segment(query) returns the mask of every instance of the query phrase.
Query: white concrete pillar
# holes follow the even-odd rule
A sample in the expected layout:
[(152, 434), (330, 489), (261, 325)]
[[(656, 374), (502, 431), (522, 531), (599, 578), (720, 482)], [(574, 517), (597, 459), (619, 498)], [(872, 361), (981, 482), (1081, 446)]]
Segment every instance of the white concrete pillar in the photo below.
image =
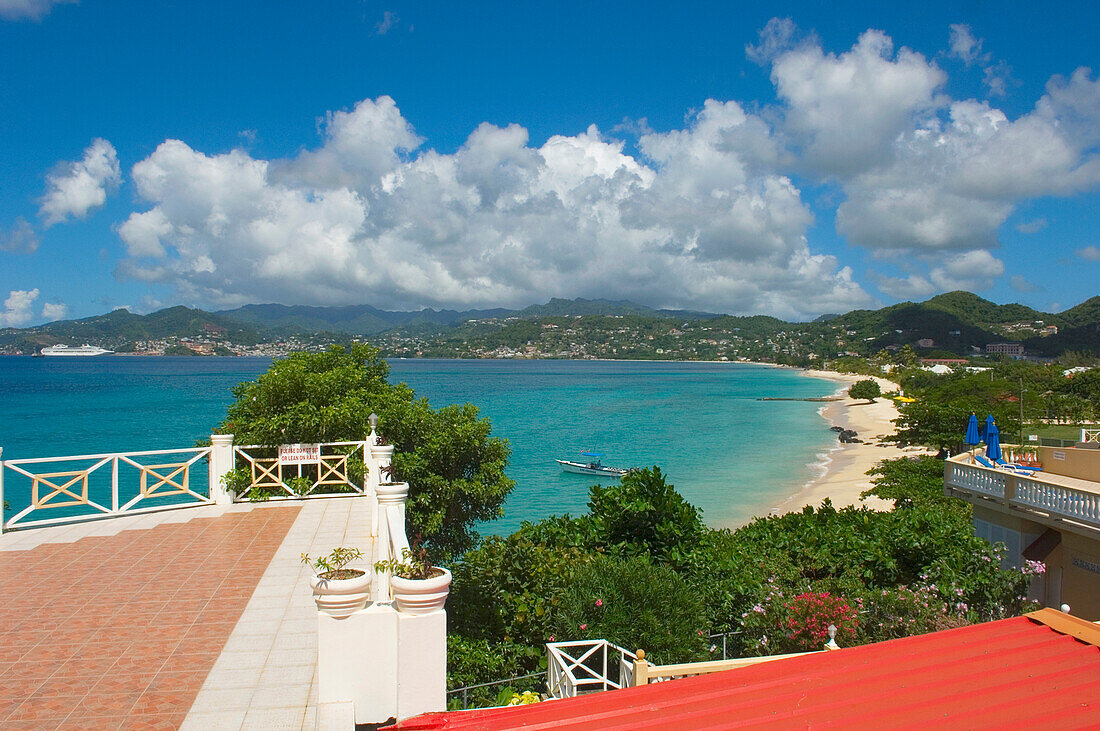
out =
[(213, 434), (211, 438), (211, 451), (209, 463), (209, 482), (210, 496), (216, 504), (223, 505), (233, 504), (233, 496), (223, 483), (224, 476), (234, 468), (233, 434), (225, 435)]
[(445, 609), (423, 615), (398, 613), (397, 702), (397, 716), (399, 720), (430, 712), (446, 711), (447, 647)]
[(319, 706), (350, 702), (354, 704), (355, 724), (377, 724), (398, 716), (398, 656), (399, 638), (398, 613), (389, 604), (373, 604), (340, 620), (318, 611), (318, 702)]
[[(405, 533), (404, 506), (409, 488), (408, 483), (390, 483), (377, 485), (377, 505), (379, 517), (377, 544), (376, 552), (380, 560), (386, 560), (391, 557), (402, 559), (401, 549), (409, 546)], [(388, 572), (377, 572), (373, 595), (380, 601), (388, 600), (391, 596)]]

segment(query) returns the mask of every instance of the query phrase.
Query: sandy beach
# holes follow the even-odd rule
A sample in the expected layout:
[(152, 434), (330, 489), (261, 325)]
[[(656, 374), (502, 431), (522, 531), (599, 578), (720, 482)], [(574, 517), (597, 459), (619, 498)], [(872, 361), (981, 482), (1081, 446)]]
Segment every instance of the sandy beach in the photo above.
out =
[[(840, 387), (839, 395), (845, 395), (842, 400), (827, 403), (822, 409), (822, 416), (832, 425), (856, 431), (863, 443), (839, 444), (830, 454), (823, 474), (806, 485), (803, 489), (773, 508), (773, 515), (797, 510), (808, 504), (817, 506), (828, 497), (836, 508), (853, 505), (864, 505), (877, 510), (890, 510), (893, 503), (872, 497), (861, 500), (860, 493), (872, 487), (871, 478), (865, 473), (882, 460), (924, 453), (924, 449), (916, 447), (900, 448), (891, 444), (882, 445), (882, 438), (893, 433), (896, 427), (892, 422), (899, 414), (893, 401), (880, 397), (870, 404), (865, 400), (847, 398), (846, 391), (851, 384), (869, 377), (825, 371), (807, 370), (806, 375), (836, 381)], [(898, 389), (897, 384), (881, 378), (875, 378), (884, 393)]]

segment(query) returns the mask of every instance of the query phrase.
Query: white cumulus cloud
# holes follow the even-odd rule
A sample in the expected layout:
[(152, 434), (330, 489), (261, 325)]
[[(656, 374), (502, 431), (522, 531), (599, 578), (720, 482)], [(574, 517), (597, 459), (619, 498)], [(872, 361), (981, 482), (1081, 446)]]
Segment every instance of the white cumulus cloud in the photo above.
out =
[[(892, 39), (879, 31), (867, 30), (850, 50), (837, 54), (825, 52), (816, 38), (791, 46), (794, 31), (784, 22), (772, 27), (771, 73), (780, 101), (776, 136), (784, 138), (795, 154), (793, 167), (804, 174), (838, 182), (844, 196), (836, 212), (836, 229), (850, 242), (880, 256), (888, 256), (922, 269), (901, 278), (877, 277), (879, 289), (897, 296), (917, 296), (948, 288), (984, 289), (1003, 272), (1003, 266), (990, 252), (999, 246), (999, 229), (1020, 203), (1036, 197), (1070, 195), (1100, 187), (1100, 83), (1087, 68), (1078, 69), (1068, 78), (1055, 76), (1031, 111), (1014, 119), (986, 101), (952, 99), (942, 91), (947, 75), (930, 60), (904, 47), (895, 53)], [(950, 54), (969, 64), (996, 65), (967, 26), (951, 27)], [(1046, 222), (1021, 225), (1021, 232), (1035, 232)]]
[(0, 0), (0, 18), (7, 20), (39, 20), (51, 11), (54, 5), (74, 3), (78, 0)]
[(33, 305), (39, 294), (39, 290), (36, 288), (31, 290), (11, 290), (0, 311), (0, 326), (9, 327), (18, 327), (23, 325), (33, 318)]
[(0, 230), (0, 251), (31, 253), (37, 250), (39, 243), (38, 237), (32, 226), (23, 217), (17, 217), (11, 229), (7, 231)]
[(82, 218), (105, 203), (109, 193), (115, 191), (121, 182), (121, 174), (116, 151), (112, 144), (106, 140), (97, 137), (85, 151), (82, 160), (64, 164), (46, 177), (47, 190), (41, 201), (39, 214), (47, 227), (64, 221), (71, 217)]
[(776, 170), (783, 153), (767, 124), (732, 102), (708, 101), (686, 128), (640, 138), (641, 159), (624, 153), (622, 142), (605, 137), (594, 125), (580, 135), (555, 135), (536, 148), (523, 127), (481, 124), (453, 155), (418, 149), (422, 142), (391, 98), (383, 97), (328, 115), (322, 145), (285, 160), (259, 160), (240, 150), (210, 156), (173, 139), (133, 167), (132, 179), (149, 209), (135, 212), (117, 229), (130, 254), (119, 266), (120, 275), (172, 284), (191, 301), (225, 305), (268, 300), (322, 304), (369, 302), (382, 307), (523, 305), (553, 296), (630, 298), (658, 305), (802, 316), (868, 304), (871, 300), (834, 257), (812, 252), (804, 235), (813, 218), (796, 185)]
[(1094, 246), (1086, 246), (1076, 251), (1076, 254), (1081, 258), (1087, 261), (1100, 261), (1100, 247)]
[(44, 303), (42, 310), (42, 317), (46, 322), (51, 322), (64, 319), (68, 313), (68, 307), (63, 303)]

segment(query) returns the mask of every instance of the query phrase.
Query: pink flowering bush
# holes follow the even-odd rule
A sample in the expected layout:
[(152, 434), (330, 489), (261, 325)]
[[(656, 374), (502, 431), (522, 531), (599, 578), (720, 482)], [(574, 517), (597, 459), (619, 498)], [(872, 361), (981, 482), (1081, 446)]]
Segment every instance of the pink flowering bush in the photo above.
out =
[(848, 602), (845, 598), (825, 592), (808, 592), (797, 595), (784, 605), (786, 615), (785, 628), (787, 637), (796, 647), (807, 651), (821, 649), (828, 640), (828, 628), (831, 624), (837, 628), (836, 639), (838, 644), (851, 643), (855, 636), (859, 624), (858, 609)]
[(831, 624), (837, 627), (836, 642), (842, 646), (855, 644), (859, 623), (860, 600), (852, 601), (826, 591), (803, 591), (792, 594), (777, 588), (742, 614), (743, 642), (747, 649), (761, 655), (818, 650), (822, 649), (828, 640), (828, 628)]

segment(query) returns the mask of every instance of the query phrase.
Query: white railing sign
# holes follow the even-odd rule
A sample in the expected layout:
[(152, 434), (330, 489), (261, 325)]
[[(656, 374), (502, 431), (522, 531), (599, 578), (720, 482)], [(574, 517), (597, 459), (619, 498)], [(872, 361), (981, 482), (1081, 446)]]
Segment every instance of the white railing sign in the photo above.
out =
[(290, 444), (286, 445), (280, 445), (278, 449), (278, 460), (281, 465), (291, 465), (308, 464), (315, 465), (320, 462), (320, 444)]

